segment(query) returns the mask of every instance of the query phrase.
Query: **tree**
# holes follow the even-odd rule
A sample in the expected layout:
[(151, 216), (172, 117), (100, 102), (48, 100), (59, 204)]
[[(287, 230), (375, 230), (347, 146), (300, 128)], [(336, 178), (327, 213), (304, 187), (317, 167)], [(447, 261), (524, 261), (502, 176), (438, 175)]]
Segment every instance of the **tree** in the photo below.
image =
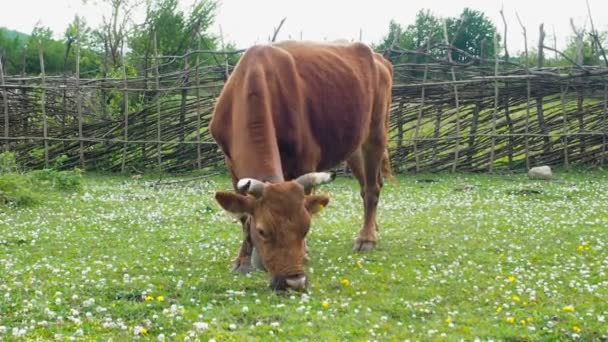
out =
[[(66, 73), (69, 70), (75, 71), (76, 56), (76, 52), (73, 44), (80, 43), (80, 67), (81, 73), (89, 74), (98, 71), (102, 62), (101, 57), (101, 52), (97, 50), (92, 37), (92, 29), (87, 25), (86, 20), (82, 17), (75, 16), (73, 21), (68, 26), (68, 27), (64, 33), (64, 39), (65, 51), (63, 63), (63, 69)], [(79, 37), (80, 42), (77, 41)]]
[(26, 68), (27, 72), (36, 74), (41, 72), (40, 65), (39, 50), (42, 49), (44, 58), (45, 70), (49, 74), (62, 72), (62, 63), (64, 51), (63, 43), (52, 39), (53, 32), (50, 28), (37, 24), (32, 31), (27, 43), (26, 52)]
[(22, 68), (23, 53), (24, 53), (23, 49), (28, 39), (27, 35), (14, 31), (9, 30), (4, 28), (0, 28), (0, 62), (3, 63), (5, 74), (18, 74)]
[[(188, 16), (177, 8), (178, 0), (157, 0), (148, 4), (146, 20), (142, 25), (137, 26), (129, 42), (133, 56), (149, 56), (153, 51), (153, 40), (156, 35), (158, 54), (163, 55), (184, 55), (190, 50), (196, 50), (200, 47), (204, 49), (216, 49), (216, 38), (206, 32), (213, 22), (215, 15), (216, 3), (208, 0), (198, 1), (194, 4)], [(179, 60), (170, 67), (180, 68), (184, 65)], [(140, 66), (147, 70), (147, 65)], [(144, 61), (149, 60), (145, 57)]]
[[(483, 12), (465, 8), (458, 18), (451, 18), (447, 19), (448, 32), (455, 32), (449, 39), (455, 47), (473, 56), (480, 56), (483, 49), (487, 57), (494, 58), (494, 36), (497, 31), (495, 25), (487, 18)], [(468, 57), (462, 54), (454, 52), (452, 56), (453, 60), (464, 63), (469, 61)], [(485, 46), (481, 46), (485, 41)], [(500, 36), (498, 40), (500, 43)]]
[(110, 5), (110, 16), (103, 15), (103, 19), (101, 27), (97, 30), (93, 32), (98, 39), (98, 44), (101, 45), (106, 52), (106, 56), (113, 67), (119, 67), (122, 62), (122, 51), (127, 38), (132, 21), (132, 12), (140, 5), (140, 1), (130, 0), (101, 0)]
[[(492, 22), (481, 12), (465, 8), (458, 17), (444, 19), (434, 16), (429, 10), (420, 10), (417, 14), (414, 24), (410, 24), (404, 29), (396, 21), (391, 21), (389, 25), (389, 32), (375, 48), (381, 50), (388, 48), (393, 44), (398, 47), (409, 50), (422, 50), (430, 39), (431, 50), (427, 52), (435, 58), (444, 58), (446, 53), (441, 49), (431, 48), (435, 45), (441, 45), (445, 43), (443, 32), (443, 19), (447, 25), (450, 43), (455, 47), (471, 55), (480, 56), (484, 40), (487, 44), (483, 48), (488, 56), (492, 56), (494, 52), (493, 41), (496, 28)], [(461, 63), (468, 62), (469, 58), (463, 54), (454, 52), (452, 56), (453, 60)], [(418, 62), (417, 56), (406, 56), (399, 59), (399, 62)]]

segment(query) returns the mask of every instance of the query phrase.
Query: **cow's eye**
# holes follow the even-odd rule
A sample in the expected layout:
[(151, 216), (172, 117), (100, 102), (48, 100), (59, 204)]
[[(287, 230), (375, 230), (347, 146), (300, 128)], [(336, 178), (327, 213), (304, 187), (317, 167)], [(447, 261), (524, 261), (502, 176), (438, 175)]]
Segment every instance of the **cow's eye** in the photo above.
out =
[(266, 237), (266, 233), (263, 229), (259, 228), (256, 228), (258, 234), (262, 237)]

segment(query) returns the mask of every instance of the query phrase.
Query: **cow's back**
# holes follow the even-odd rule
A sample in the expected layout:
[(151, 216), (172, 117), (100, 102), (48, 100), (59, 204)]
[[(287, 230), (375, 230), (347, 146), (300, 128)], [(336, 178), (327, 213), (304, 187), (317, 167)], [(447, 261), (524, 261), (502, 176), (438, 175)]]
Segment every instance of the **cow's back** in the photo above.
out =
[[(292, 178), (306, 172), (327, 169), (341, 163), (367, 139), (379, 78), (378, 65), (370, 48), (362, 44), (325, 44), (294, 42), (284, 42), (272, 45), (254, 47), (243, 56), (218, 101), (211, 128), (212, 133), (226, 154), (263, 153), (244, 135), (253, 134), (261, 141), (260, 135), (267, 134), (277, 144), (270, 149), (278, 150), (282, 172), (286, 178)], [(249, 173), (252, 161), (236, 165), (241, 162), (234, 157), (231, 162), (237, 177), (261, 177), (262, 170)], [(264, 104), (260, 106), (249, 104), (253, 92), (264, 98)], [(251, 118), (255, 118), (256, 126), (262, 126), (266, 128), (263, 132), (251, 130)], [(272, 169), (271, 165), (260, 168)], [(274, 163), (266, 160), (267, 165)]]
[(305, 109), (304, 114), (309, 123), (314, 142), (320, 147), (321, 155), (316, 169), (326, 169), (334, 166), (342, 161), (359, 146), (366, 137), (370, 119), (376, 75), (373, 57), (370, 48), (362, 44), (323, 44), (286, 42), (278, 45), (289, 53), (294, 60), (305, 98)]

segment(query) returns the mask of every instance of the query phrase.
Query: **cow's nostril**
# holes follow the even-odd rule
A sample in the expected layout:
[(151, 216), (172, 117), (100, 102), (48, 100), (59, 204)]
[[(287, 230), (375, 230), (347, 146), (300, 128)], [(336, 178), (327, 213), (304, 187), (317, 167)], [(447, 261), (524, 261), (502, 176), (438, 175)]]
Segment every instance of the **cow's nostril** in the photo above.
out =
[(289, 287), (293, 289), (300, 290), (306, 289), (307, 284), (306, 280), (307, 280), (305, 275), (301, 275), (296, 277), (286, 279), (286, 282)]

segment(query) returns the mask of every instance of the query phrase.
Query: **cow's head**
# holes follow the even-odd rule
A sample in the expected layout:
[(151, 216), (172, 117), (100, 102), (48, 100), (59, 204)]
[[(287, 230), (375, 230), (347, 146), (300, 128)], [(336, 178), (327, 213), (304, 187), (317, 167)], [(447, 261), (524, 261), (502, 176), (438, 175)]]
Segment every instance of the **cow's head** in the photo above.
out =
[(215, 197), (221, 206), (230, 213), (248, 216), (249, 233), (254, 247), (254, 251), (261, 260), (264, 267), (272, 276), (271, 285), (273, 290), (298, 289), (305, 289), (308, 283), (304, 268), (306, 252), (305, 238), (309, 230), (312, 215), (320, 211), (329, 201), (328, 196), (316, 195), (308, 195), (314, 186), (331, 181), (335, 178), (335, 174), (325, 173), (310, 173), (291, 181), (276, 183), (264, 183), (258, 180), (248, 178), (239, 180), (236, 187), (240, 193), (226, 192), (217, 192)]

